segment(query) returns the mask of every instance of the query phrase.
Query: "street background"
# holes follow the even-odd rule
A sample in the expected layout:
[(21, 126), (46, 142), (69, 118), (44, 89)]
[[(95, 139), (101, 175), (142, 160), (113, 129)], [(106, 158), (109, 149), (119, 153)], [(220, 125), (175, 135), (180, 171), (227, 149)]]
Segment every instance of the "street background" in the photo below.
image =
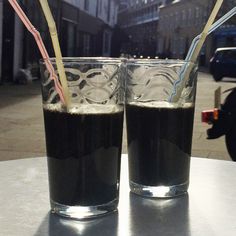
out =
[[(12, 84), (0, 86), (0, 160), (5, 160), (43, 156), (46, 156), (42, 107), (40, 85), (40, 81), (38, 80), (26, 85), (18, 85)], [(225, 144), (224, 137), (214, 140), (206, 140), (206, 130), (211, 126), (201, 123), (201, 111), (205, 109), (211, 109), (214, 105), (214, 92), (217, 87), (222, 85), (222, 91), (235, 86), (235, 79), (224, 78), (223, 81), (216, 83), (208, 73), (199, 72), (195, 114), (192, 151), (192, 156), (226, 160), (230, 160)], [(123, 153), (127, 153), (126, 134), (125, 126), (124, 125)], [(222, 97), (224, 98), (226, 94)]]
[[(159, 58), (185, 59), (193, 38), (201, 33), (215, 4), (215, 0), (126, 0), (82, 0), (78, 1), (72, 0), (48, 0), (56, 24), (63, 57), (112, 57)], [(46, 156), (40, 85), (39, 76), (39, 60), (41, 56), (33, 36), (26, 29), (7, 0), (0, 0), (0, 160), (4, 160), (42, 156)], [(208, 73), (210, 61), (216, 49), (220, 47), (236, 47), (236, 17), (234, 16), (220, 27), (209, 35), (201, 50), (198, 63), (202, 71), (199, 75), (193, 136), (192, 155), (201, 157), (230, 160), (225, 145), (224, 137), (214, 140), (206, 140), (206, 130), (211, 126), (201, 123), (201, 111), (205, 109), (212, 109), (214, 105), (214, 92), (218, 85), (222, 86), (222, 91), (235, 86), (235, 80), (226, 78), (217, 84)], [(49, 55), (53, 57), (54, 53), (48, 28), (45, 18), (38, 1), (22, 0), (18, 2), (34, 26), (40, 33)], [(217, 20), (236, 6), (236, 0), (226, 0), (217, 15)], [(124, 127), (124, 134), (123, 153), (127, 153), (126, 132)]]

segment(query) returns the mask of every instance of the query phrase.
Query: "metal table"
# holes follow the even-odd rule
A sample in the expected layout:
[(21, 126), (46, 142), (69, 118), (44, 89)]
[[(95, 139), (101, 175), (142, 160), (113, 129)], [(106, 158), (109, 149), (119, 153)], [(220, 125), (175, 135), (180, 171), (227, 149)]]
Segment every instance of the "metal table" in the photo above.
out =
[(122, 160), (121, 187), (120, 196), (119, 211), (103, 217), (91, 220), (83, 221), (74, 221), (59, 217), (54, 215), (49, 212), (49, 204), (47, 175), (46, 158), (34, 158), (0, 162), (0, 236), (26, 236), (30, 235), (39, 236), (70, 236), (74, 235), (93, 236), (154, 236), (158, 235), (165, 236), (178, 235), (183, 236), (188, 235), (211, 236), (215, 235), (236, 236), (236, 163), (228, 161), (222, 161), (196, 158), (192, 158), (191, 169), (191, 179), (189, 194), (185, 196), (173, 199), (160, 200), (154, 199), (144, 199), (129, 192), (128, 182), (127, 155), (123, 155)]

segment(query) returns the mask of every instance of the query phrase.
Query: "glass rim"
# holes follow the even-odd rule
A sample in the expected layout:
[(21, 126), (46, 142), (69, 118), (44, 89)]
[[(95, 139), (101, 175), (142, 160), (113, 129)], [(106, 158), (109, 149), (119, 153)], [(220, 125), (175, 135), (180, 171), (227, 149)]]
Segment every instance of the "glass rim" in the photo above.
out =
[(182, 65), (186, 63), (188, 64), (192, 64), (196, 66), (199, 64), (196, 61), (195, 63), (191, 61), (187, 61), (182, 59), (150, 59), (146, 58), (140, 59), (142, 58), (138, 58), (136, 59), (130, 59), (126, 61), (126, 63), (128, 66), (131, 65), (157, 65), (162, 64), (169, 65), (173, 64)]
[[(76, 63), (76, 62), (84, 64), (98, 64), (102, 63), (113, 64), (118, 64), (123, 62), (124, 60), (123, 58), (101, 57), (62, 57), (62, 61), (68, 63), (72, 63), (70, 62)], [(56, 59), (55, 57), (51, 57), (47, 59), (41, 59), (40, 58), (39, 63), (43, 65), (45, 64), (45, 61), (49, 61), (54, 64), (55, 62), (56, 64)]]

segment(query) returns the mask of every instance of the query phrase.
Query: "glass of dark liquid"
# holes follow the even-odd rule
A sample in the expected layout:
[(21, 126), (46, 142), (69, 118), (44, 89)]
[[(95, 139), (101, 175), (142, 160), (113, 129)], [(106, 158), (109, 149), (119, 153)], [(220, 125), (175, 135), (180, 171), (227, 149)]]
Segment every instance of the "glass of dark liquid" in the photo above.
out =
[[(68, 108), (62, 104), (56, 91), (54, 81), (50, 79), (50, 73), (46, 68), (44, 62), (41, 62), (41, 71), (44, 119), (48, 168), (50, 200), (52, 212), (69, 218), (82, 219), (90, 218), (106, 214), (110, 212), (116, 211), (119, 198), (119, 187), (121, 154), (123, 121), (124, 105), (124, 90), (122, 61), (118, 59), (104, 58), (64, 58), (63, 62), (69, 89), (69, 95), (71, 99), (71, 104)], [(56, 66), (55, 59), (50, 59), (54, 67), (56, 72)]]
[[(127, 61), (126, 114), (128, 145), (129, 171), (129, 178), (130, 188), (132, 192), (145, 197), (156, 197), (163, 198), (174, 197), (186, 193), (189, 185), (189, 174), (192, 139), (193, 123), (197, 73), (197, 66), (189, 62), (177, 60), (154, 60), (139, 59)], [(179, 78), (181, 69), (184, 65), (189, 71), (189, 76), (185, 82), (180, 96), (177, 101), (171, 101), (171, 94), (173, 93), (174, 87)]]

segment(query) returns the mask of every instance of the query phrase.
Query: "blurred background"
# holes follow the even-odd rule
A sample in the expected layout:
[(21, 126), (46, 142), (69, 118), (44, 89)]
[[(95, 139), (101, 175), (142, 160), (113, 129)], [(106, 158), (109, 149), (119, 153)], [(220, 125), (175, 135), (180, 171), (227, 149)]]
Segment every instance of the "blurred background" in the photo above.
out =
[[(214, 5), (215, 0), (48, 0), (56, 22), (59, 37), (63, 56), (98, 56), (125, 57), (175, 58), (184, 59), (193, 38), (201, 32)], [(42, 116), (38, 61), (41, 57), (33, 37), (24, 27), (7, 0), (0, 0), (0, 142), (0, 160), (22, 158), (36, 156), (45, 156), (43, 121)], [(218, 47), (236, 47), (236, 18), (234, 17), (226, 23), (208, 37), (201, 52), (199, 59), (199, 77), (193, 141), (193, 155), (196, 156), (230, 160), (224, 142), (224, 138), (208, 141), (205, 133), (208, 126), (201, 123), (200, 116), (203, 109), (212, 108), (214, 103), (214, 91), (220, 84), (224, 90), (235, 86), (235, 79), (225, 77), (220, 83), (215, 82), (209, 72), (210, 59)], [(20, 4), (31, 21), (41, 34), (50, 56), (54, 56), (49, 31), (38, 1), (26, 0), (18, 0)], [(236, 5), (236, 0), (225, 0), (218, 17), (222, 16)], [(124, 141), (123, 153), (127, 153), (126, 144)]]

